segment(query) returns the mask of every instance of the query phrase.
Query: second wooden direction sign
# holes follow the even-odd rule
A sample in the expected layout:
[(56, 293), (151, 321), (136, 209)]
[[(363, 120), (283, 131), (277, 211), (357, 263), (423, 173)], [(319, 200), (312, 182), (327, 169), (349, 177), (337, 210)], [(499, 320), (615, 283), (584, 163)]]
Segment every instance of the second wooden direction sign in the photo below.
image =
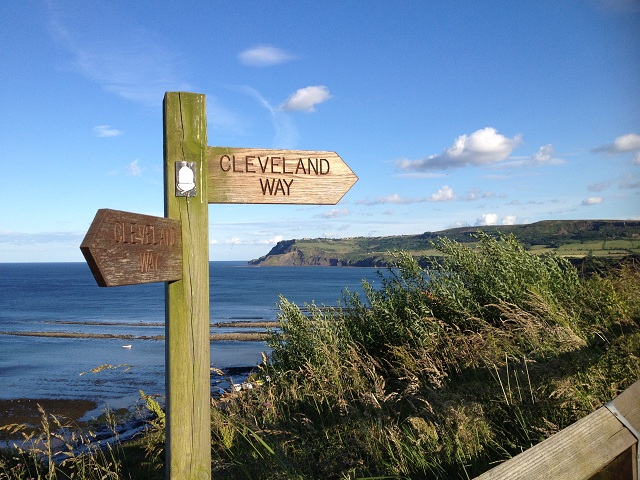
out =
[(176, 220), (108, 209), (100, 209), (97, 213), (80, 247), (83, 254), (99, 286), (108, 287), (135, 284), (174, 281), (182, 278), (182, 256), (181, 223)]
[(358, 179), (353, 172), (335, 152), (323, 151), (281, 150), (241, 148), (208, 147), (208, 203), (299, 204), (336, 204)]

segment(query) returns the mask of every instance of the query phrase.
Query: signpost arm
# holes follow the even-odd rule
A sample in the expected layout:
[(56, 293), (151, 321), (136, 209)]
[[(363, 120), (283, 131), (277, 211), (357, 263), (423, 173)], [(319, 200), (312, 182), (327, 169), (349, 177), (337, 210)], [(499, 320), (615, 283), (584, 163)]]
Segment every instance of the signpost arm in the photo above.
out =
[[(169, 479), (211, 479), (210, 426), (210, 333), (207, 182), (207, 132), (204, 94), (167, 92), (164, 99), (164, 151), (165, 217), (181, 221), (182, 228), (182, 280), (168, 283), (166, 289), (166, 348), (165, 352), (167, 429), (166, 434), (166, 472)], [(195, 162), (195, 196), (176, 196), (176, 162)]]

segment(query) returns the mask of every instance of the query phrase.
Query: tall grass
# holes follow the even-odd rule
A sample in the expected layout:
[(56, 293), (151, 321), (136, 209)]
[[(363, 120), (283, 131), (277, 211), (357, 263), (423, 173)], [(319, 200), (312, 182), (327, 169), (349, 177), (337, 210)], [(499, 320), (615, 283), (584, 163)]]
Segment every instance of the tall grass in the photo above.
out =
[[(640, 265), (633, 263), (583, 278), (570, 263), (556, 256), (532, 256), (511, 236), (492, 238), (480, 233), (476, 249), (443, 239), (433, 245), (446, 256), (425, 270), (411, 256), (397, 252), (395, 268), (382, 272), (379, 290), (365, 283), (363, 296), (344, 291), (341, 307), (329, 309), (311, 305), (306, 315), (299, 307), (281, 298), (278, 329), (270, 331), (271, 356), (263, 362), (251, 381), (258, 387), (212, 400), (212, 478), (290, 479), (469, 478), (537, 443), (612, 399), (640, 377)], [(163, 413), (157, 408), (155, 423), (144, 441), (146, 474), (136, 476), (122, 464), (126, 449), (98, 463), (136, 479), (162, 474)], [(0, 476), (14, 473), (18, 463), (1, 461)], [(41, 469), (41, 478), (60, 478), (52, 475)], [(87, 472), (100, 471), (91, 464)]]
[[(271, 332), (272, 357), (262, 365), (258, 376), (265, 381), (263, 387), (217, 402), (213, 422), (215, 463), (217, 474), (250, 478), (468, 478), (528, 448), (596, 409), (640, 377), (640, 272), (637, 264), (582, 279), (574, 267), (561, 257), (531, 255), (511, 236), (492, 238), (480, 233), (476, 249), (444, 239), (434, 245), (445, 255), (443, 261), (423, 270), (411, 256), (397, 253), (395, 268), (382, 273), (380, 290), (364, 283), (364, 297), (345, 292), (341, 309), (309, 308), (309, 316), (283, 298), (281, 302), (280, 330)], [(229, 436), (229, 429), (239, 432), (248, 429), (275, 453), (271, 456), (258, 456), (241, 435)]]

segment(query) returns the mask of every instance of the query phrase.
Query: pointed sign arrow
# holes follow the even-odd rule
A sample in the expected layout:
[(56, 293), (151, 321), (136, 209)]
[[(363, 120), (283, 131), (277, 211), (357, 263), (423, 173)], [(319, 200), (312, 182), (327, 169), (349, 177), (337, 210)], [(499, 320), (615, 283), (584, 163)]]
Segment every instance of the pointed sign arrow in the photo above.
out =
[(325, 151), (283, 150), (243, 148), (208, 147), (208, 203), (297, 204), (336, 204), (355, 183), (359, 179), (336, 152)]
[(181, 223), (176, 220), (108, 209), (99, 209), (82, 243), (80, 248), (99, 286), (106, 287), (145, 283), (175, 281), (182, 278), (182, 256)]

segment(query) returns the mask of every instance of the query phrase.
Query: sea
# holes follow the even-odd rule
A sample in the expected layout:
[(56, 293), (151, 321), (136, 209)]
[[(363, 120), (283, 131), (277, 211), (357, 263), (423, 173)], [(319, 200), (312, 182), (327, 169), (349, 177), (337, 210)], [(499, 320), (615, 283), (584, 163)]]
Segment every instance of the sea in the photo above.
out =
[[(0, 263), (0, 399), (86, 399), (96, 401), (100, 409), (128, 408), (140, 398), (139, 390), (148, 395), (164, 395), (164, 381), (165, 341), (151, 338), (164, 335), (165, 307), (165, 286), (160, 283), (104, 288), (97, 285), (86, 263)], [(375, 287), (380, 282), (378, 271), (372, 268), (322, 267), (255, 267), (243, 262), (219, 262), (210, 262), (210, 319), (212, 324), (236, 322), (260, 322), (277, 320), (280, 295), (302, 307), (306, 304), (338, 306), (345, 290), (361, 294), (363, 278)], [(269, 355), (269, 347), (264, 341), (212, 341), (211, 346), (211, 366), (227, 372), (224, 378), (212, 378), (212, 392), (230, 387), (229, 382), (240, 383), (252, 368), (261, 363), (263, 354)], [(73, 338), (19, 335), (34, 332), (53, 332), (129, 336), (125, 338)], [(239, 332), (235, 327), (212, 327), (212, 333)]]

